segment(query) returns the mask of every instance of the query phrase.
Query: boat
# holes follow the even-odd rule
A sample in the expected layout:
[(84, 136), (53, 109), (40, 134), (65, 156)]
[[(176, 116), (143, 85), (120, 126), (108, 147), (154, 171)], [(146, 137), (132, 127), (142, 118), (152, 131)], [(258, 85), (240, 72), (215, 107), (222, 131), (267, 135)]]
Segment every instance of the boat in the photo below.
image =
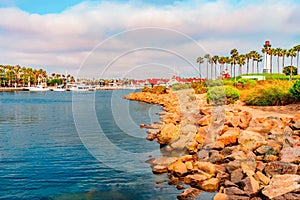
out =
[(70, 91), (79, 92), (89, 91), (90, 87), (87, 85), (80, 84), (78, 85), (74, 84), (76, 85), (74, 85), (69, 89)]
[(30, 86), (29, 91), (36, 92), (38, 92), (49, 91), (50, 89), (46, 87), (44, 87), (41, 85), (36, 85), (35, 87), (31, 87)]
[(65, 89), (64, 85), (59, 85), (55, 88), (53, 88), (53, 91), (56, 91), (61, 92), (66, 91), (66, 87)]

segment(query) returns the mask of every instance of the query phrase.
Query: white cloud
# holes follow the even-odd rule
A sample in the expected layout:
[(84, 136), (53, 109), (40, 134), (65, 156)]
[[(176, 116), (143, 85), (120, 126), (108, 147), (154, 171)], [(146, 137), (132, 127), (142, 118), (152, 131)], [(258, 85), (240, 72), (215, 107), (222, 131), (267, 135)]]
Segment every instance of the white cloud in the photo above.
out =
[[(124, 33), (98, 48), (99, 52), (95, 51), (95, 56), (90, 56), (86, 61), (90, 67), (85, 71), (86, 75), (95, 76), (94, 69), (109, 63), (109, 59), (113, 59), (124, 52), (142, 45), (157, 46), (177, 52), (187, 58), (190, 62), (194, 62), (197, 57), (205, 53), (204, 49), (212, 54), (217, 54), (221, 55), (228, 54), (231, 49), (236, 48), (242, 53), (252, 50), (260, 50), (265, 39), (269, 39), (272, 43), (280, 45), (284, 48), (289, 48), (297, 44), (300, 38), (299, 13), (300, 4), (295, 1), (279, 1), (275, 0), (261, 1), (241, 1), (235, 4), (231, 1), (220, 1), (209, 2), (193, 0), (185, 2), (180, 2), (165, 6), (153, 6), (144, 4), (107, 2), (96, 3), (84, 2), (66, 10), (59, 14), (50, 14), (44, 15), (30, 14), (15, 8), (6, 8), (0, 9), (0, 63), (7, 64), (17, 64), (31, 66), (47, 67), (49, 74), (53, 71), (63, 73), (64, 67), (68, 67), (67, 71), (75, 72), (92, 49), (109, 37), (121, 31), (142, 27), (159, 27), (172, 29), (190, 36), (205, 48), (203, 49), (183, 35), (164, 31), (142, 31), (140, 35), (128, 34)], [(131, 54), (117, 62), (110, 76), (119, 75), (123, 71), (130, 70), (130, 66), (136, 66), (149, 63), (153, 60), (157, 63), (161, 62), (164, 65), (178, 65), (178, 68), (182, 67), (182, 72), (191, 75), (195, 73), (181, 65), (186, 65), (184, 61), (180, 62), (172, 56), (167, 56), (160, 53), (150, 52), (141, 54)]]

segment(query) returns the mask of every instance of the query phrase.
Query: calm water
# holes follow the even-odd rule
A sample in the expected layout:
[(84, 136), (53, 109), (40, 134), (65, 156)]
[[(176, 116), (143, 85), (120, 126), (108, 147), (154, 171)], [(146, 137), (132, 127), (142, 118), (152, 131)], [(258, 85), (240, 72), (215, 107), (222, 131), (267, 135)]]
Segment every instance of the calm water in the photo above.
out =
[(159, 120), (156, 113), (160, 111), (160, 107), (137, 102), (130, 102), (121, 98), (125, 94), (133, 91), (100, 91), (73, 95), (69, 92), (48, 92), (41, 93), (24, 92), (8, 93), (0, 93), (0, 199), (144, 199), (175, 199), (180, 192), (172, 186), (167, 186), (165, 175), (159, 176), (153, 175), (149, 166), (145, 161), (151, 156), (158, 156), (158, 144), (145, 140), (146, 132), (138, 127), (139, 123), (148, 123)]

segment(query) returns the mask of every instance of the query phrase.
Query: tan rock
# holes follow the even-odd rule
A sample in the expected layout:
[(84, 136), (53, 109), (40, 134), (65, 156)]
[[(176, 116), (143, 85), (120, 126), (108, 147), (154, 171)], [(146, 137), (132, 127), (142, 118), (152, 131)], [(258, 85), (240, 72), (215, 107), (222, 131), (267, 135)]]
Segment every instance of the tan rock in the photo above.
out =
[(231, 172), (233, 173), (230, 174), (230, 178), (231, 182), (236, 183), (240, 182), (243, 178), (244, 176), (243, 170), (239, 168), (237, 169)]
[(185, 162), (186, 167), (188, 170), (192, 170), (193, 169), (193, 165), (191, 161), (186, 161), (188, 162)]
[(184, 177), (184, 183), (192, 186), (193, 187), (200, 188), (200, 187), (203, 182), (204, 181), (208, 179), (207, 177), (202, 175), (196, 174), (192, 175), (189, 175)]
[(204, 191), (213, 192), (218, 190), (220, 181), (219, 180), (218, 178), (213, 178), (206, 180), (202, 182), (200, 186)]
[(299, 164), (300, 162), (300, 146), (295, 146), (297, 147), (286, 147), (281, 150), (280, 155), (280, 161), (285, 162)]
[(270, 178), (269, 178), (262, 173), (263, 172), (258, 171), (254, 174), (254, 178), (258, 181), (262, 183), (264, 185), (268, 185), (270, 181)]
[(199, 125), (201, 126), (205, 126), (209, 125), (212, 121), (212, 116), (210, 115), (205, 115), (207, 116), (203, 116), (198, 122)]
[(223, 145), (228, 145), (235, 144), (237, 141), (238, 136), (239, 138), (240, 133), (240, 129), (238, 128), (231, 128), (228, 130), (218, 138), (218, 142), (219, 141), (223, 143), (225, 144)]
[(295, 190), (300, 189), (300, 184), (297, 183), (300, 181), (300, 177), (299, 175), (295, 175), (285, 174), (283, 175), (274, 175), (271, 180), (270, 184), (263, 189), (262, 192), (264, 195), (271, 199), (277, 197), (291, 192)]
[(283, 174), (296, 174), (298, 169), (298, 165), (285, 162), (276, 161), (274, 162), (267, 163), (264, 169), (265, 172), (267, 176), (271, 177), (271, 176)]
[(161, 129), (161, 131), (158, 135), (157, 133), (158, 142), (161, 144), (167, 144), (178, 139), (179, 135), (179, 127), (173, 124), (174, 123), (170, 123), (168, 124), (164, 124)]
[(248, 195), (248, 196), (252, 196), (258, 193), (260, 188), (259, 185), (258, 181), (257, 181), (252, 177), (248, 177), (241, 181), (245, 184), (243, 185), (245, 185), (243, 189)]
[(152, 162), (152, 169), (153, 173), (166, 173), (168, 170), (168, 166), (172, 163), (178, 159), (175, 157), (161, 157), (157, 159)]
[(256, 149), (261, 146), (267, 143), (264, 137), (258, 133), (250, 131), (243, 131), (240, 135), (238, 139), (239, 144), (244, 148), (251, 151)]
[(186, 166), (182, 161), (178, 160), (173, 163), (169, 165), (168, 170), (170, 172), (175, 175), (180, 177), (187, 173), (188, 171)]
[(198, 169), (199, 169), (209, 174), (215, 175), (216, 174), (216, 170), (215, 165), (209, 162), (197, 162)]
[(177, 198), (179, 200), (190, 200), (194, 199), (201, 194), (201, 190), (200, 190), (196, 188), (189, 188), (185, 189), (182, 193), (183, 194), (178, 195)]
[(214, 196), (214, 200), (228, 200), (228, 198), (226, 194), (222, 193), (218, 193)]

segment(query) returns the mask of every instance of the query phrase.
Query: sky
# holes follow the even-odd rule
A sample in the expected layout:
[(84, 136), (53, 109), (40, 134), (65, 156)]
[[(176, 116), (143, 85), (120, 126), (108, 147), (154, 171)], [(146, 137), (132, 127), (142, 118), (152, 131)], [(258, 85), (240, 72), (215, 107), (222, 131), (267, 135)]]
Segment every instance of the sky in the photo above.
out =
[[(198, 56), (203, 56), (207, 53), (212, 55), (227, 56), (231, 49), (235, 48), (241, 53), (247, 53), (254, 49), (260, 52), (265, 40), (270, 40), (273, 47), (290, 48), (300, 43), (300, 0), (294, 0), (187, 0), (183, 1), (161, 0), (148, 0), (144, 1), (134, 0), (116, 0), (112, 1), (96, 0), (0, 0), (0, 64), (19, 65), (29, 67), (46, 69), (48, 73), (72, 74), (77, 77), (102, 78), (123, 78), (168, 77), (174, 74), (186, 77), (197, 76), (199, 72), (196, 60)], [(202, 69), (203, 77), (206, 73), (204, 65)]]

